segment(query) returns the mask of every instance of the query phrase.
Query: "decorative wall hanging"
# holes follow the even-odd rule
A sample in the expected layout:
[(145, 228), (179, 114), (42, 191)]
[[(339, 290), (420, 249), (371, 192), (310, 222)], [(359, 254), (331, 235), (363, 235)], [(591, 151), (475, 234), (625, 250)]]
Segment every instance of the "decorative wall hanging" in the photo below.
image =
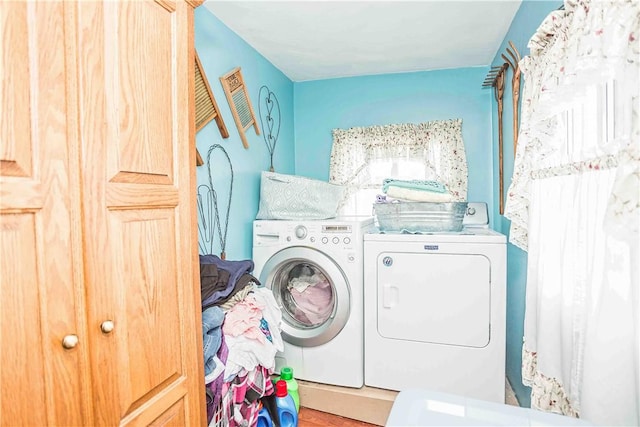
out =
[(238, 67), (220, 78), (226, 96), (228, 101), (244, 147), (248, 150), (249, 146), (246, 137), (245, 132), (249, 127), (254, 126), (257, 135), (261, 135), (257, 123), (254, 111), (251, 105), (248, 92), (242, 76), (240, 67)]
[(198, 240), (200, 255), (208, 255), (213, 254), (213, 246), (215, 238), (214, 196), (213, 190), (207, 184), (200, 184), (197, 189), (198, 228), (199, 237)]
[[(225, 124), (219, 111), (220, 111), (216, 102), (200, 61), (197, 52), (195, 52), (195, 101), (196, 123), (196, 132), (203, 128), (206, 124), (215, 119), (217, 125), (221, 135), (224, 138), (228, 138), (229, 134)], [(196, 163), (198, 167), (204, 164), (204, 163), (197, 149), (196, 150)]]
[[(197, 201), (200, 218), (199, 225), (199, 239), (200, 249), (206, 255), (210, 254), (213, 250), (213, 242), (217, 228), (221, 251), (220, 256), (221, 259), (226, 259), (226, 246), (232, 196), (234, 175), (232, 164), (229, 156), (226, 150), (220, 144), (214, 144), (209, 149), (206, 162), (208, 170), (208, 177), (209, 185), (199, 185), (198, 190)], [(220, 184), (216, 190), (212, 176), (212, 153), (216, 150), (221, 151), (228, 166), (228, 173), (223, 171), (222, 176), (229, 177), (228, 198), (228, 202), (226, 206), (224, 222), (220, 216), (219, 206), (220, 196)], [(216, 171), (223, 168), (222, 162), (216, 161)]]
[(281, 118), (279, 103), (275, 95), (268, 87), (263, 85), (260, 89), (259, 94), (259, 102), (258, 107), (261, 127), (266, 146), (270, 157), (270, 166), (269, 171), (274, 172), (273, 161), (274, 152), (277, 141), (279, 135)]
[(496, 66), (492, 67), (484, 81), (482, 87), (493, 87), (494, 91), (494, 95), (497, 102), (498, 110), (498, 141), (499, 163), (499, 208), (500, 214), (504, 214), (504, 189), (503, 166), (503, 126), (502, 122), (504, 83), (505, 73), (509, 65), (505, 63), (500, 66)]
[(512, 60), (511, 60), (503, 54), (500, 56), (508, 63), (511, 68), (513, 73), (512, 80), (512, 91), (513, 113), (513, 138), (514, 142), (513, 146), (514, 152), (514, 157), (516, 151), (518, 135), (519, 109), (520, 81), (521, 75), (521, 71), (519, 67), (520, 55), (514, 44), (509, 40), (509, 44), (512, 50), (510, 50), (508, 46), (506, 49)]

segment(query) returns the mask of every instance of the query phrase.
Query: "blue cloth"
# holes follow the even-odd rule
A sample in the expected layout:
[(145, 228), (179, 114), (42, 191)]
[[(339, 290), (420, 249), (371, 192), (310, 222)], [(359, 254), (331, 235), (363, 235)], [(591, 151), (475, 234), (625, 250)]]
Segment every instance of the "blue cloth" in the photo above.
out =
[(205, 376), (211, 373), (216, 367), (214, 357), (217, 353), (220, 347), (222, 339), (222, 331), (221, 327), (223, 323), (225, 315), (223, 310), (219, 307), (213, 305), (202, 312), (203, 342), (204, 362)]
[(383, 192), (387, 193), (389, 187), (392, 186), (396, 187), (412, 189), (413, 190), (426, 191), (438, 193), (447, 193), (447, 189), (444, 185), (440, 183), (435, 181), (415, 180), (397, 180), (388, 178), (383, 180)]
[(223, 260), (215, 255), (200, 255), (200, 264), (214, 264), (219, 269), (227, 271), (230, 275), (228, 284), (225, 289), (215, 292), (205, 300), (201, 302), (203, 307), (209, 305), (214, 302), (227, 297), (233, 290), (237, 281), (243, 274), (253, 272), (254, 264), (252, 260), (233, 261)]

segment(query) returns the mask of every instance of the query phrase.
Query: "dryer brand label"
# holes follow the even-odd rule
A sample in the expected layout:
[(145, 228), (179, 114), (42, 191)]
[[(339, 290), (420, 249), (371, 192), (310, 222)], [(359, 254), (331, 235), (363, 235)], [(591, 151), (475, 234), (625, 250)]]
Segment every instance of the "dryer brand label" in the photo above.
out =
[(434, 250), (439, 250), (439, 246), (437, 245), (424, 245), (424, 249), (427, 250), (433, 251)]
[(393, 263), (393, 259), (391, 257), (387, 256), (385, 256), (382, 261), (383, 265), (387, 266), (388, 267), (392, 265)]

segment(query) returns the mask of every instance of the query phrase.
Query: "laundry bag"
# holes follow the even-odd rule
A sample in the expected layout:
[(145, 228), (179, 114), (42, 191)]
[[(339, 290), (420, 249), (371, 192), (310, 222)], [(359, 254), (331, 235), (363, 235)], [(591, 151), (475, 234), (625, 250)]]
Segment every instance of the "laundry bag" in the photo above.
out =
[(338, 208), (344, 193), (344, 187), (318, 180), (294, 175), (289, 175), (264, 171), (261, 176), (259, 209), (256, 219), (300, 220), (311, 219), (327, 219), (336, 217)]

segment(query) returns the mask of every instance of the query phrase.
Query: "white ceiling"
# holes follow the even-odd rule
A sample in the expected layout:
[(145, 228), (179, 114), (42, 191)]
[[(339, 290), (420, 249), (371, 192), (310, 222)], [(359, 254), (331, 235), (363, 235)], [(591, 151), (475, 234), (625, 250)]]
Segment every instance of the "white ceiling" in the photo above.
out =
[(344, 1), (291, 0), (287, 1), (206, 0), (204, 6), (294, 82), (331, 78), (489, 65), (495, 56), (517, 10), (522, 0), (492, 0)]

